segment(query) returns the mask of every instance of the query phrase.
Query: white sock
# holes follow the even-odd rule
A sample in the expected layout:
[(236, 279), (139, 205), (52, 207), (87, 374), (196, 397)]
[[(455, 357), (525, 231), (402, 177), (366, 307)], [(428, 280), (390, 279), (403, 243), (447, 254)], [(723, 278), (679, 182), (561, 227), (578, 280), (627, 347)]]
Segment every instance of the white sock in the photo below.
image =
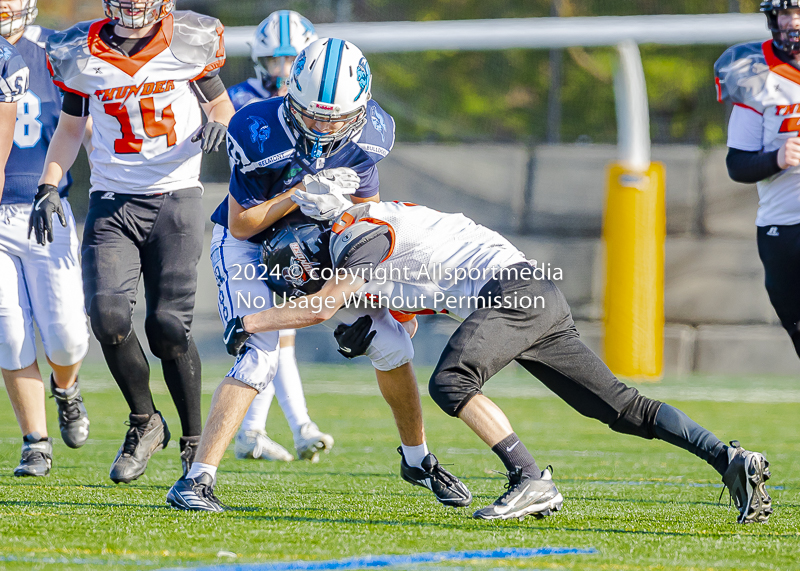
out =
[(424, 441), (423, 444), (416, 446), (407, 446), (401, 444), (405, 460), (408, 465), (414, 467), (421, 468), (421, 462), (429, 453), (427, 445)]
[(305, 398), (295, 356), (295, 346), (280, 347), (278, 367), (273, 383), (278, 401), (281, 408), (294, 435), (298, 435), (301, 427), (310, 421)]
[(207, 473), (211, 475), (212, 479), (215, 479), (217, 468), (216, 466), (201, 463), (197, 462), (193, 462), (187, 475), (187, 479), (193, 479), (198, 477), (204, 473)]
[(264, 431), (271, 403), (275, 394), (275, 390), (274, 383), (270, 383), (265, 390), (258, 394), (252, 402), (244, 418), (241, 426), (242, 430), (249, 431), (251, 430)]

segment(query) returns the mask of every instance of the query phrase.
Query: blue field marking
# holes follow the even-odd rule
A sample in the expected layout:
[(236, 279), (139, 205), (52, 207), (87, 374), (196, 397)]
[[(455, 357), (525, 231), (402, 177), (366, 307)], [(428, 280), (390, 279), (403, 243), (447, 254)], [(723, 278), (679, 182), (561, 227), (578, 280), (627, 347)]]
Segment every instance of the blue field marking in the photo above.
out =
[(573, 548), (544, 547), (535, 549), (525, 548), (503, 548), (492, 550), (460, 551), (425, 553), (406, 555), (382, 555), (366, 556), (324, 561), (303, 561), (268, 563), (222, 565), (217, 564), (213, 565), (187, 568), (174, 568), (163, 571), (181, 571), (187, 569), (194, 571), (313, 571), (371, 569), (448, 561), (458, 561), (504, 559), (528, 558), (558, 555), (590, 555), (600, 553), (594, 548), (581, 549)]

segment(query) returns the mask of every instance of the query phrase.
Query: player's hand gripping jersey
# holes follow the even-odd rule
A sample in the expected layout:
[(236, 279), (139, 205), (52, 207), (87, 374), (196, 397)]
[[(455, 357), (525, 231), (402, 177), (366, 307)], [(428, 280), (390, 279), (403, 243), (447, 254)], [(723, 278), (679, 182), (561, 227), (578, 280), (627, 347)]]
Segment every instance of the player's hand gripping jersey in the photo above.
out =
[[(735, 105), (729, 125), (728, 147), (745, 151), (774, 151), (782, 147), (786, 140), (800, 135), (800, 71), (779, 58), (773, 46), (773, 41), (753, 42), (730, 47), (716, 62), (715, 71), (718, 100), (731, 102)], [(756, 222), (757, 226), (797, 224), (800, 219), (800, 167), (790, 167), (758, 183), (760, 205)]]
[(392, 300), (392, 309), (414, 311), (426, 309), (438, 311), (446, 307), (445, 299), (456, 298), (456, 308), (449, 311), (454, 317), (465, 318), (476, 308), (475, 304), (469, 306), (466, 298), (476, 298), (483, 287), (500, 269), (526, 261), (525, 255), (498, 233), (476, 223), (462, 214), (446, 214), (423, 206), (384, 202), (368, 202), (351, 207), (339, 217), (333, 227), (330, 245), (333, 267), (347, 269), (368, 280), (359, 292)]
[[(394, 141), (394, 120), (372, 99), (366, 103), (367, 120), (362, 130), (333, 155), (327, 158), (313, 159), (298, 151), (296, 138), (285, 120), (283, 98), (274, 98), (247, 105), (235, 114), (229, 126), (227, 148), (232, 170), (229, 189), (230, 195), (245, 209), (254, 207), (288, 190), (302, 181), (304, 175), (338, 167), (349, 167), (357, 172), (362, 182), (354, 196), (364, 198), (373, 196), (379, 192), (379, 180), (376, 164), (391, 151)], [(227, 196), (212, 216), (213, 221), (228, 228), (228, 201)], [(260, 241), (255, 236), (252, 241)]]
[(201, 108), (190, 84), (223, 65), (225, 60), (222, 25), (217, 19), (179, 10), (163, 19), (158, 32), (144, 49), (129, 58), (109, 47), (101, 38), (99, 32), (109, 20), (82, 23), (49, 37), (47, 49), (54, 82), (63, 89), (89, 99), (89, 112), (93, 120), (91, 189), (132, 194), (146, 194), (170, 191), (198, 186), (201, 157), (200, 143), (190, 141), (202, 123)]

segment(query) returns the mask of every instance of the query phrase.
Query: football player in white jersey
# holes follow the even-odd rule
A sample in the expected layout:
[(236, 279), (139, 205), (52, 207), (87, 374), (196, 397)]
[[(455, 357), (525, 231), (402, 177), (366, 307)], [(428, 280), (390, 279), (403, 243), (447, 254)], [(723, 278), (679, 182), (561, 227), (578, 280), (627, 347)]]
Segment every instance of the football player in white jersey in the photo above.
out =
[[(70, 180), (65, 176), (58, 185), (58, 193), (42, 201), (34, 201), (47, 150), (58, 121), (61, 107), (61, 92), (52, 82), (47, 65), (45, 41), (54, 32), (33, 24), (38, 12), (36, 0), (0, 0), (0, 34), (14, 45), (30, 71), (27, 91), (17, 103), (17, 122), (12, 130), (14, 142), (5, 170), (5, 181), (0, 200), (0, 272), (5, 277), (0, 282), (0, 365), (23, 435), (22, 459), (14, 474), (20, 476), (41, 476), (47, 474), (52, 464), (52, 444), (47, 431), (44, 398), (45, 389), (37, 362), (33, 323), (37, 323), (43, 342), (46, 357), (53, 371), (50, 377), (50, 389), (56, 401), (62, 438), (69, 447), (78, 448), (87, 441), (89, 422), (78, 385), (77, 373), (88, 348), (89, 333), (82, 304), (82, 287), (75, 221), (66, 198)], [(57, 204), (62, 208), (64, 228), (58, 225), (46, 236), (52, 243), (45, 247), (29, 241), (29, 220), (35, 210), (44, 210)]]
[(765, 270), (765, 284), (771, 302), (780, 320), (793, 342), (796, 351), (800, 356), (800, 295), (796, 289), (800, 279), (800, 2), (796, 0), (769, 0), (761, 3), (761, 12), (765, 14), (774, 39), (766, 41), (741, 44), (728, 49), (714, 65), (719, 100), (732, 102), (734, 106), (729, 122), (727, 167), (732, 180), (744, 183), (758, 183), (759, 205), (756, 220), (759, 255)]
[[(333, 444), (333, 437), (320, 431), (315, 423), (310, 420), (295, 355), (295, 330), (284, 330), (279, 333), (280, 350), (278, 368), (273, 380), (253, 401), (235, 438), (235, 456), (240, 459), (255, 458), (279, 461), (291, 461), (294, 457), (285, 448), (267, 436), (265, 426), (270, 406), (275, 395), (294, 435), (297, 458), (318, 461), (320, 449), (329, 450)], [(257, 76), (229, 88), (228, 93), (234, 106), (237, 111), (249, 103), (287, 94), (289, 73), (295, 57), (308, 45), (317, 39), (313, 26), (308, 20), (296, 12), (288, 10), (281, 10), (272, 13), (260, 23), (256, 30), (251, 46), (251, 56)]]
[[(63, 110), (40, 181), (39, 196), (53, 196), (59, 180), (74, 161), (89, 115), (93, 120), (90, 199), (82, 246), (82, 263), (86, 310), (111, 372), (130, 407), (129, 429), (110, 470), (113, 482), (130, 482), (143, 474), (152, 453), (165, 447), (171, 437), (162, 416), (155, 408), (149, 386), (149, 364), (131, 323), (139, 277), (143, 278), (146, 301), (145, 331), (152, 353), (161, 360), (165, 380), (182, 423), (181, 458), (186, 472), (192, 460), (202, 428), (200, 401), (201, 378), (200, 359), (191, 331), (197, 275), (196, 268), (202, 249), (204, 222), (199, 177), (202, 152), (212, 152), (223, 141), (233, 109), (218, 73), (225, 60), (222, 25), (217, 19), (190, 12), (173, 12), (174, 0), (103, 0), (107, 19), (81, 23), (48, 39), (47, 52), (54, 80), (65, 92)], [(50, 226), (50, 214), (31, 224)], [(203, 126), (201, 107), (209, 121)]]
[[(516, 361), (582, 415), (602, 421), (615, 431), (648, 439), (657, 438), (696, 454), (720, 473), (740, 512), (738, 522), (766, 521), (773, 510), (763, 482), (769, 477), (768, 463), (761, 454), (745, 451), (735, 440), (729, 447), (672, 406), (648, 398), (617, 380), (601, 360), (580, 341), (567, 302), (554, 283), (506, 239), (460, 214), (446, 214), (413, 204), (367, 202), (353, 206), (343, 201), (332, 229), (304, 235), (299, 249), (295, 244), (266, 244), (268, 271), (284, 268), (296, 251), (309, 252), (305, 245), (328, 242), (327, 255), (315, 255), (319, 292), (267, 310), (232, 320), (226, 345), (236, 355), (251, 334), (289, 327), (304, 327), (330, 319), (345, 305), (371, 303), (401, 311), (446, 313), (463, 322), (449, 340), (429, 383), (429, 395), (445, 412), (464, 421), (497, 455), (508, 471), (508, 490), (490, 505), (475, 512), (474, 517), (482, 519), (511, 519), (532, 515), (542, 518), (560, 509), (563, 499), (553, 482), (551, 469), (540, 470), (502, 411), (482, 393), (483, 384), (512, 361)], [(309, 216), (320, 214), (321, 197), (304, 194), (295, 198)], [(330, 215), (335, 211), (328, 202), (322, 206)]]

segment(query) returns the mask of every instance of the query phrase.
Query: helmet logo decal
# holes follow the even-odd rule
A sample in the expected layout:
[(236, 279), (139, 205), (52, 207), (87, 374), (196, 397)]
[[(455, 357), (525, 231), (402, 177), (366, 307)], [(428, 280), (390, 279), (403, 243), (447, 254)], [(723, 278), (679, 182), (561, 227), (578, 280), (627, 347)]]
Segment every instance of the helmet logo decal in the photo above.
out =
[(299, 83), (298, 78), (301, 73), (305, 67), (306, 61), (306, 56), (305, 51), (300, 54), (295, 63), (294, 72), (293, 74), (298, 91), (302, 92), (302, 88)]
[(271, 133), (270, 128), (266, 120), (258, 116), (249, 116), (250, 123), (249, 130), (250, 128), (251, 141), (258, 144), (259, 150), (262, 154), (264, 151), (264, 145), (270, 136)]
[(368, 87), (370, 78), (370, 70), (366, 58), (362, 57), (358, 64), (356, 72), (360, 90), (353, 101), (357, 101)]
[(382, 141), (385, 141), (385, 134), (387, 130), (386, 124), (383, 116), (379, 114), (376, 107), (372, 107), (370, 112), (370, 116), (372, 124), (376, 131), (380, 133)]
[(312, 264), (301, 250), (300, 246), (297, 242), (293, 242), (289, 245), (294, 255), (292, 259), (289, 267), (285, 267), (282, 271), (283, 278), (296, 287), (302, 286), (312, 279), (319, 279), (313, 266), (318, 264)]

